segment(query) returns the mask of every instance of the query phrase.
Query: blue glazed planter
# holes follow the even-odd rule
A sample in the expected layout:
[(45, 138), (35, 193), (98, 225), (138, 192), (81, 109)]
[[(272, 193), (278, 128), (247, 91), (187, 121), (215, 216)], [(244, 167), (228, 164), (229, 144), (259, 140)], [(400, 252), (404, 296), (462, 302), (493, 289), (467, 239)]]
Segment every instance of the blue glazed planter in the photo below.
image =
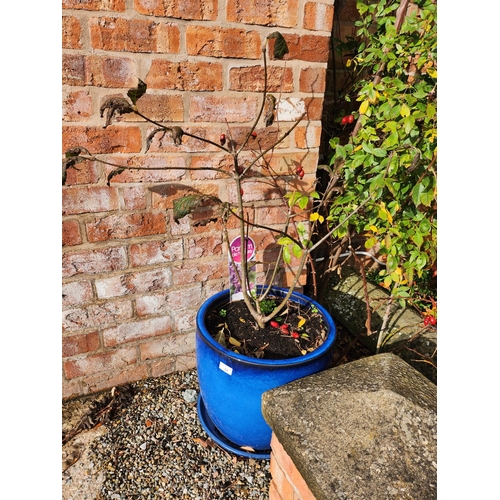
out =
[[(259, 359), (237, 354), (224, 347), (214, 340), (206, 328), (205, 319), (210, 311), (227, 303), (230, 299), (229, 290), (225, 290), (206, 300), (197, 313), (196, 346), (197, 367), (200, 390), (200, 396), (198, 402), (198, 414), (202, 425), (206, 432), (223, 448), (239, 455), (255, 458), (269, 458), (272, 431), (261, 414), (261, 397), (264, 392), (292, 381), (318, 372), (328, 367), (331, 358), (333, 345), (336, 337), (336, 327), (330, 315), (321, 305), (302, 294), (294, 292), (290, 299), (305, 306), (314, 305), (321, 313), (327, 328), (327, 336), (323, 344), (314, 351), (300, 357), (279, 360)], [(275, 296), (285, 296), (288, 290), (281, 288), (272, 288)], [(251, 447), (255, 452), (241, 450), (242, 446)]]

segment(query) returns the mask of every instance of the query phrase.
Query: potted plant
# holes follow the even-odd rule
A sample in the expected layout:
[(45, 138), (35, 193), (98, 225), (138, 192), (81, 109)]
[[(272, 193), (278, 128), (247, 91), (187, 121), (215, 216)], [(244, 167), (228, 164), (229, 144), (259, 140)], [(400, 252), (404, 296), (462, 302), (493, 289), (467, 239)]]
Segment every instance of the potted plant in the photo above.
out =
[[(269, 38), (274, 40), (274, 58), (281, 58), (289, 50), (281, 33), (275, 32), (267, 37), (263, 49), (264, 79), (262, 104), (253, 124), (245, 135), (239, 136), (227, 125), (227, 132), (215, 138), (199, 137), (177, 126), (168, 126), (150, 119), (138, 110), (136, 103), (148, 88), (142, 81), (124, 97), (109, 97), (101, 107), (101, 116), (105, 116), (105, 128), (119, 115), (134, 113), (156, 126), (148, 138), (148, 145), (158, 133), (169, 137), (178, 147), (185, 136), (200, 140), (225, 152), (231, 159), (231, 167), (206, 167), (230, 178), (234, 182), (235, 203), (221, 200), (213, 196), (192, 191), (176, 198), (173, 207), (175, 221), (189, 214), (209, 212), (224, 221), (224, 237), (228, 247), (231, 288), (208, 299), (201, 307), (197, 316), (196, 347), (200, 395), (198, 406), (201, 423), (210, 436), (224, 448), (240, 455), (261, 458), (269, 457), (271, 430), (261, 415), (260, 406), (261, 394), (267, 390), (326, 368), (329, 364), (336, 331), (332, 318), (320, 304), (294, 290), (307, 263), (311, 261), (311, 253), (359, 209), (361, 204), (314, 244), (311, 239), (317, 225), (325, 221), (320, 211), (323, 201), (317, 192), (303, 189), (300, 182), (304, 175), (303, 167), (298, 165), (283, 174), (275, 173), (267, 158), (304, 117), (306, 112), (285, 132), (278, 136), (268, 147), (257, 149), (250, 146), (255, 139), (257, 125), (262, 117), (267, 128), (275, 124), (276, 98), (267, 92), (267, 72), (266, 51)], [(246, 217), (243, 182), (258, 164), (266, 181), (282, 198), (285, 217), (281, 228), (256, 224)], [(256, 286), (254, 270), (252, 229), (269, 231), (274, 237), (276, 256), (268, 266), (268, 284)], [(108, 182), (125, 170), (142, 170), (136, 166), (115, 165), (96, 157), (84, 148), (76, 147), (66, 152), (63, 168), (63, 184), (67, 168), (74, 168), (81, 161), (92, 160), (111, 165), (113, 169), (108, 176)], [(279, 268), (295, 263), (293, 282), (288, 289), (271, 287)], [(227, 221), (237, 219), (238, 237), (230, 239)], [(241, 152), (252, 149), (253, 157), (242, 159)], [(244, 324), (251, 334), (237, 332), (238, 326)], [(256, 332), (260, 333), (260, 340), (254, 340), (250, 337)], [(155, 167), (166, 170), (173, 167)]]

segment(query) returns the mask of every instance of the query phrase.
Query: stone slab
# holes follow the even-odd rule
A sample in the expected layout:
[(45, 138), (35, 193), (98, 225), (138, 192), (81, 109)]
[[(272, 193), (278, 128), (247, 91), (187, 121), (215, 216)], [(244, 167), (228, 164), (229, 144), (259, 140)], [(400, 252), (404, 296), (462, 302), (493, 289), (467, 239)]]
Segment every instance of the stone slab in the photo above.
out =
[(352, 362), (293, 382), (267, 392), (263, 395), (262, 406), (263, 415), (313, 493), (317, 500), (381, 500), (394, 499), (431, 500), (437, 498), (437, 415), (436, 386), (399, 357), (390, 353), (383, 353)]

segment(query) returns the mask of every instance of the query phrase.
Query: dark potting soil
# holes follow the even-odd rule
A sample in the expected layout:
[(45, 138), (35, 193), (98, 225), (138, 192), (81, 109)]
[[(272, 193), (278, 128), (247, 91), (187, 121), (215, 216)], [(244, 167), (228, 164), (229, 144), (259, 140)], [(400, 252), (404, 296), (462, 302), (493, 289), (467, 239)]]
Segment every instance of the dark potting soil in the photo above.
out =
[[(207, 328), (212, 337), (227, 348), (233, 351), (247, 356), (266, 359), (287, 359), (303, 355), (316, 349), (322, 344), (326, 337), (327, 327), (320, 313), (300, 304), (290, 302), (285, 310), (275, 320), (281, 325), (288, 324), (288, 331), (272, 326), (270, 321), (266, 324), (265, 328), (261, 329), (251, 315), (245, 303), (241, 300), (229, 303), (209, 313), (206, 323)], [(297, 332), (300, 337), (294, 338), (291, 332)]]

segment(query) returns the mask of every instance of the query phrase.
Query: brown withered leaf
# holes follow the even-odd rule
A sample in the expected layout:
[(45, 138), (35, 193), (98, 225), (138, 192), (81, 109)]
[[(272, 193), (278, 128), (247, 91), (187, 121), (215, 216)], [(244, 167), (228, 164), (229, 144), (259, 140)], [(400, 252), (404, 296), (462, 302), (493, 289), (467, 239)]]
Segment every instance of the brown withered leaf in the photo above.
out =
[(100, 107), (100, 116), (103, 117), (106, 113), (106, 118), (104, 128), (110, 125), (114, 117), (124, 114), (133, 112), (134, 111), (131, 105), (125, 98), (121, 97), (108, 97)]
[(265, 114), (264, 119), (266, 127), (272, 125), (274, 121), (275, 115), (276, 98), (273, 95), (269, 94), (266, 97), (264, 110)]

